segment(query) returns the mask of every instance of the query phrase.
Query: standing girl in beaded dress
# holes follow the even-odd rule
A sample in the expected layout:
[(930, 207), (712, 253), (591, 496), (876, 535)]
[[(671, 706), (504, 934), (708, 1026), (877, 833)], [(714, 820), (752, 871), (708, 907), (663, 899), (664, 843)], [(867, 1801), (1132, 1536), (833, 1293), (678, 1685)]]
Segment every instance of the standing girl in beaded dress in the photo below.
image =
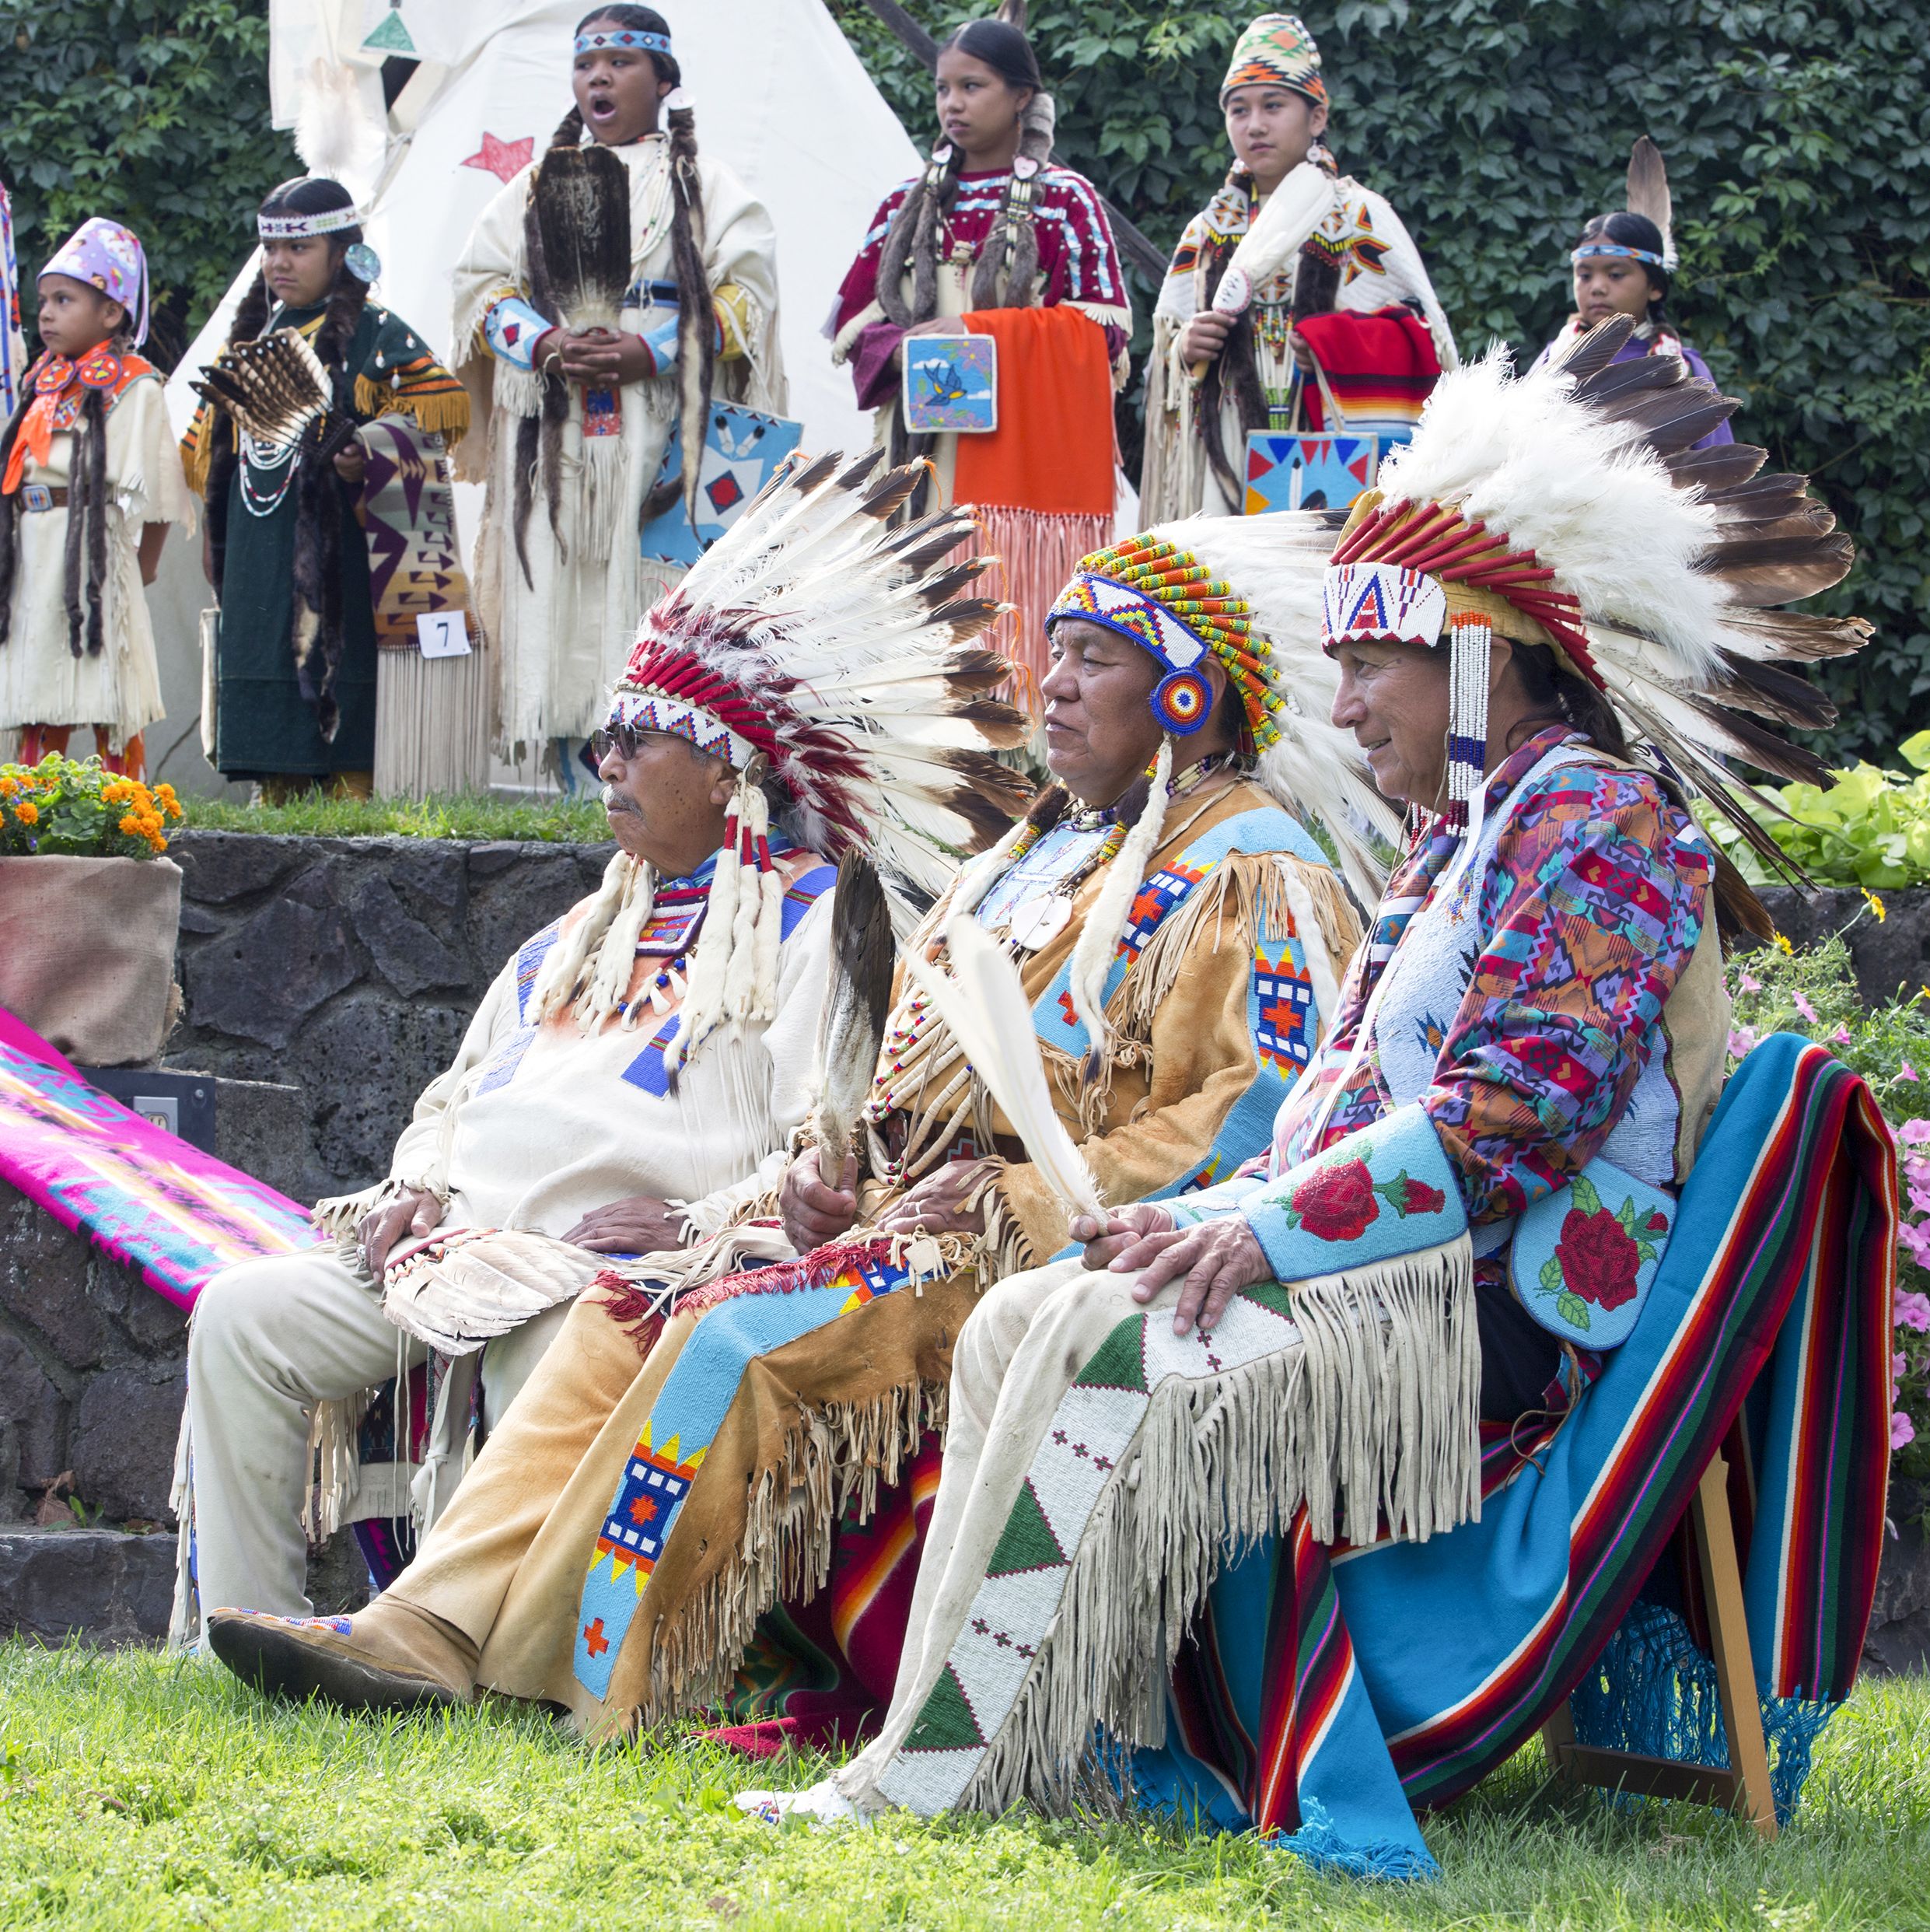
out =
[[(939, 50), (935, 98), (942, 135), (922, 174), (897, 186), (880, 205), (839, 291), (833, 355), (851, 367), (859, 404), (876, 410), (877, 436), (896, 462), (924, 455), (935, 464), (934, 486), (914, 511), (967, 501), (979, 513), (984, 544), (1005, 565), (1005, 597), (1016, 607), (993, 635), (1034, 687), (1047, 672), (1043, 619), (1080, 557), (1103, 547), (1113, 536), (1116, 461), (1112, 395), (1125, 379), (1131, 309), (1113, 235), (1098, 194), (1083, 177), (1052, 161), (1054, 107), (1026, 34), (1023, 0), (1005, 0), (995, 19), (969, 22)], [(900, 399), (903, 344), (907, 335), (965, 331), (997, 341), (998, 428), (990, 433), (909, 432)]]
[(487, 429), (479, 467), (468, 475), (488, 488), (474, 578), (480, 613), (498, 653), (498, 747), (512, 759), (540, 755), (570, 787), (581, 744), (600, 723), (603, 699), (627, 659), (639, 616), (682, 572), (640, 556), (639, 527), (664, 506), (657, 488), (667, 445), (679, 435), (686, 474), (696, 470), (712, 393), (760, 411), (782, 411), (787, 397), (778, 346), (775, 232), (767, 214), (726, 166), (698, 151), (694, 117), (664, 18), (649, 7), (614, 4), (585, 16), (576, 30), (572, 79), (575, 103), (554, 132), (548, 156), (600, 147), (620, 161), (628, 183), (628, 236), (596, 236), (628, 260), (628, 286), (611, 303), (613, 327), (565, 326), (565, 263), (545, 261), (540, 221), (547, 156), (519, 172), (484, 210), (455, 268), (454, 358)]
[[(265, 796), (278, 800), (320, 782), (351, 796), (369, 795), (374, 762), (376, 646), (367, 542), (358, 513), (365, 457), (357, 440), (330, 457), (307, 439), (292, 450), (245, 435), (219, 401), (198, 410), (183, 445), (190, 480), (208, 500), (205, 566), (220, 605), (215, 658), (214, 764), (228, 777), (257, 781)], [(411, 326), (369, 298), (380, 263), (365, 243), (350, 192), (333, 179), (306, 177), (281, 184), (260, 205), (261, 271), (236, 310), (229, 348), (288, 329), (306, 338), (332, 385), (331, 408), (365, 422), (397, 410), (454, 445), (468, 426), (467, 397)]]
[(138, 778), (145, 773), (143, 730), (163, 716), (156, 650), (143, 587), (153, 579), (170, 523), (193, 527), (193, 508), (170, 432), (159, 373), (133, 351), (146, 337), (149, 292), (144, 250), (131, 230), (96, 218), (84, 223), (51, 259), (40, 277), (38, 324), (44, 352), (25, 375), (0, 447), (0, 732), (19, 731), (22, 762), (67, 750), (73, 727), (92, 726), (95, 749), (112, 770)]

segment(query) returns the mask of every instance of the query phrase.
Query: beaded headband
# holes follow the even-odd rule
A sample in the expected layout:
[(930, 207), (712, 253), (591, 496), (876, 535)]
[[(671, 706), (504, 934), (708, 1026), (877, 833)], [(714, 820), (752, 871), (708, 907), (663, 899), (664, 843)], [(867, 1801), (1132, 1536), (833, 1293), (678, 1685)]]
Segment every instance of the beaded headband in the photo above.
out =
[(1437, 645), (1447, 619), (1447, 598), (1440, 583), (1418, 570), (1382, 562), (1358, 562), (1328, 567), (1323, 579), (1322, 643), (1328, 651), (1348, 640), (1411, 642), (1429, 647)]
[(261, 240), (319, 238), (361, 225), (362, 212), (352, 205), (348, 207), (310, 214), (257, 215), (257, 233)]
[(1220, 663), (1240, 699), (1256, 748), (1264, 750), (1280, 735), (1271, 716), (1285, 702), (1274, 688), (1270, 643), (1253, 634), (1250, 605), (1223, 581), (1211, 576), (1196, 556), (1170, 542), (1139, 535), (1083, 558), (1072, 580), (1054, 602), (1045, 621), (1048, 633), (1062, 619), (1080, 618), (1115, 631), (1146, 649), (1168, 672), (1151, 696), (1152, 709), (1163, 730), (1184, 736), (1201, 726), (1210, 709), (1211, 689), (1197, 667), (1208, 651)]
[(1604, 242), (1590, 242), (1579, 246), (1571, 253), (1571, 263), (1575, 265), (1591, 257), (1611, 257), (1631, 259), (1666, 270), (1667, 265), (1663, 255), (1624, 244)]
[(574, 51), (575, 56), (605, 48), (624, 48), (670, 55), (673, 48), (669, 34), (631, 30), (580, 33), (575, 38)]
[(757, 755), (757, 748), (705, 709), (658, 689), (621, 689), (612, 698), (605, 726), (621, 725), (635, 731), (656, 732), (683, 737), (701, 753), (722, 758), (736, 771), (745, 771)]

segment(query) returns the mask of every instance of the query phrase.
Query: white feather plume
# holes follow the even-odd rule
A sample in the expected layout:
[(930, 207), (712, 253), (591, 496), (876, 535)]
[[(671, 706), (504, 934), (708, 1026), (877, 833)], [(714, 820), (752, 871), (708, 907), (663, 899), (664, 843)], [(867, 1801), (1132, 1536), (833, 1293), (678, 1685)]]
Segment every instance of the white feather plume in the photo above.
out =
[(1071, 1214), (1103, 1216), (1104, 1210), (1092, 1170), (1054, 1110), (1026, 995), (1018, 972), (1003, 950), (974, 919), (967, 918), (952, 926), (945, 950), (953, 971), (949, 978), (914, 947), (904, 954), (904, 964), (1047, 1183)]
[(1442, 378), (1430, 396), (1412, 443), (1394, 452), (1378, 479), (1386, 501), (1451, 502), (1523, 549), (1531, 548), (1589, 614), (1652, 636), (1677, 653), (1682, 670), (1700, 679), (1717, 663), (1711, 640), (1727, 597), (1720, 583), (1694, 567), (1716, 530), (1717, 516), (1693, 491), (1678, 489), (1652, 450), (1571, 397), (1568, 376), (1553, 362), (1514, 377), (1509, 351), (1498, 345), (1481, 359)]
[(361, 199), (374, 182), (384, 156), (386, 135), (370, 117), (363, 103), (360, 70), (317, 57), (302, 72), (294, 141), (296, 151), (309, 173), (340, 181)]

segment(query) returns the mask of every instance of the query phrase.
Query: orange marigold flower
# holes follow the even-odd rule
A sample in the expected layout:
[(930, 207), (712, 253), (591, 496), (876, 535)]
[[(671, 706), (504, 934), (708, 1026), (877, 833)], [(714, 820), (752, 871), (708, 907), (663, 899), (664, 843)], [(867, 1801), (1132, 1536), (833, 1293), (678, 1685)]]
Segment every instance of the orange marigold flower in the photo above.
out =
[(13, 808), (16, 817), (20, 823), (30, 826), (37, 824), (39, 816), (38, 807), (30, 800), (20, 803)]
[(137, 816), (132, 811), (121, 817), (117, 828), (123, 834), (136, 835), (142, 833), (145, 829)]

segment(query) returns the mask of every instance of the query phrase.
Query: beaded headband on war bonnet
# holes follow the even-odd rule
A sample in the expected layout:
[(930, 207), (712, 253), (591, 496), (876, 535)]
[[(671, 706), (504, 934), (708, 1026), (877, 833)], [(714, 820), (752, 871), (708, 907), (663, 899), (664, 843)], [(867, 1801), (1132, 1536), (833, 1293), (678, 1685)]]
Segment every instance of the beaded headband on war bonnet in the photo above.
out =
[(1211, 687), (1197, 668), (1208, 651), (1221, 663), (1243, 707), (1244, 726), (1254, 751), (1264, 751), (1280, 736), (1274, 716), (1285, 702), (1276, 687), (1270, 643), (1254, 635), (1250, 605), (1190, 551), (1159, 538), (1140, 534), (1086, 558), (1047, 614), (1047, 632), (1064, 619), (1079, 618), (1110, 628), (1143, 647), (1166, 669), (1151, 697), (1152, 709), (1163, 731), (1187, 736), (1203, 726), (1211, 708)]

